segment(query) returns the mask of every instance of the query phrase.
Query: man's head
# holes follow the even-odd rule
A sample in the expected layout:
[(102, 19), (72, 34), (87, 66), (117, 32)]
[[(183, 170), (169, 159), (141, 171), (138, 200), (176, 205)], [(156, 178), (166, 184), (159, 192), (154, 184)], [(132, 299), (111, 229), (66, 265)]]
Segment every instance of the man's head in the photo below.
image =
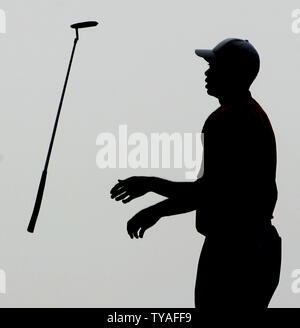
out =
[(260, 62), (259, 56), (255, 48), (251, 45), (249, 41), (235, 38), (228, 38), (219, 43), (212, 50), (204, 49), (197, 49), (195, 52), (198, 56), (203, 57), (210, 65), (209, 69), (205, 72), (207, 85), (206, 86), (208, 94), (218, 98), (241, 91), (247, 91), (259, 72)]

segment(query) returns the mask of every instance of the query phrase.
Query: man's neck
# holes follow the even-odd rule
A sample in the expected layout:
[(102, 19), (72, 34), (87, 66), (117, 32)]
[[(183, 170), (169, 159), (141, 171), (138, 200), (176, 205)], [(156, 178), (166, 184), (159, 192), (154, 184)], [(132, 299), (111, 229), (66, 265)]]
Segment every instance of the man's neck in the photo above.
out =
[(246, 99), (248, 99), (252, 97), (251, 92), (248, 90), (239, 90), (229, 93), (227, 93), (219, 97), (218, 98), (220, 105), (228, 105), (232, 104), (237, 103)]

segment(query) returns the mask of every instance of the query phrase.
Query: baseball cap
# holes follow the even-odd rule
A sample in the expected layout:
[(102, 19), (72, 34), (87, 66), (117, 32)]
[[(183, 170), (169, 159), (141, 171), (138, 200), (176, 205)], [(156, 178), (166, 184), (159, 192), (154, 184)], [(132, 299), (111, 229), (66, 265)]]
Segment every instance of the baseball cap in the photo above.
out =
[(238, 70), (240, 69), (251, 77), (251, 80), (254, 80), (259, 70), (260, 64), (260, 59), (257, 51), (251, 43), (247, 40), (236, 38), (227, 38), (222, 41), (216, 45), (213, 49), (196, 49), (194, 53), (209, 62), (220, 62), (235, 68)]
[(212, 50), (208, 49), (196, 49), (195, 51), (196, 55), (204, 58), (205, 60), (210, 61), (216, 59), (220, 57), (228, 57), (230, 60), (230, 57), (234, 57), (238, 56), (243, 57), (248, 60), (255, 62), (259, 62), (259, 57), (258, 53), (252, 44), (247, 40), (240, 39), (236, 38), (227, 38), (216, 45)]

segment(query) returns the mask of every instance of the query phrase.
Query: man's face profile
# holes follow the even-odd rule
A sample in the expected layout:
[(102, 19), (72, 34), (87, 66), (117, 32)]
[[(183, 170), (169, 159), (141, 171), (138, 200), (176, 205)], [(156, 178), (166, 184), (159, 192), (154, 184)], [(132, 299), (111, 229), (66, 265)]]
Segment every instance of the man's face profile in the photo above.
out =
[(219, 62), (215, 61), (208, 61), (209, 69), (205, 72), (206, 78), (205, 80), (206, 84), (205, 86), (207, 90), (207, 94), (218, 98), (222, 96), (240, 89), (243, 84), (243, 80), (239, 73), (237, 69), (235, 69), (232, 63), (220, 61)]

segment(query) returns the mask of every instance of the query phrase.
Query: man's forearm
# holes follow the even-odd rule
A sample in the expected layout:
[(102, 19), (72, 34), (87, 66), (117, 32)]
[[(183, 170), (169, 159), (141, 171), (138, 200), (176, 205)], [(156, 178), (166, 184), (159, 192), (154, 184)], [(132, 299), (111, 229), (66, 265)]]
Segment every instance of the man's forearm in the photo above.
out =
[(157, 177), (150, 177), (150, 189), (151, 191), (166, 197), (171, 198), (180, 197), (178, 198), (184, 197), (188, 194), (191, 193), (192, 185), (193, 187), (194, 182), (176, 182), (164, 179)]
[(156, 215), (160, 217), (168, 216), (186, 213), (195, 210), (199, 207), (199, 203), (200, 199), (195, 199), (197, 198), (193, 196), (189, 198), (187, 194), (186, 197), (176, 198), (178, 197), (170, 198), (169, 198), (158, 203), (148, 208), (150, 210)]

